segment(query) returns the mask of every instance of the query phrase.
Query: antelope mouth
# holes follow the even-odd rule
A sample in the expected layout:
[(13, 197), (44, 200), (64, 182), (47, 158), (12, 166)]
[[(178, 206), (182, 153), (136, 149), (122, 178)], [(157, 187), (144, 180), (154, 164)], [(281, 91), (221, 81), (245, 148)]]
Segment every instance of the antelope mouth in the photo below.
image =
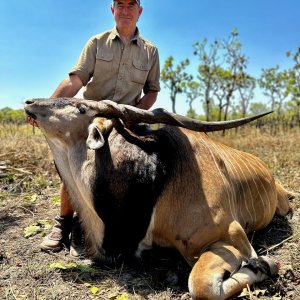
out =
[(28, 123), (34, 127), (39, 127), (37, 121), (36, 123), (37, 116), (33, 113), (26, 109), (25, 110), (25, 111), (27, 115), (27, 123)]
[(32, 119), (36, 120), (37, 118), (37, 116), (33, 113), (26, 109), (25, 110), (26, 113), (28, 117), (29, 120), (29, 118)]

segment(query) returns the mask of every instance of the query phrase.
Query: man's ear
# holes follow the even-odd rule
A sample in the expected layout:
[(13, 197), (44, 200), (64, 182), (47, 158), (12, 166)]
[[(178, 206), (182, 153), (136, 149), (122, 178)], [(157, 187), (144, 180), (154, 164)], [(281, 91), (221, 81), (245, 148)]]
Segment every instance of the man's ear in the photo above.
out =
[(112, 14), (114, 15), (115, 10), (114, 5), (114, 3), (112, 3), (110, 7), (111, 9)]
[(105, 141), (100, 129), (99, 129), (95, 123), (91, 123), (88, 128), (88, 137), (86, 141), (87, 147), (93, 150), (95, 150), (100, 149), (105, 143)]
[(143, 7), (141, 5), (139, 8), (139, 17), (140, 17), (143, 11)]

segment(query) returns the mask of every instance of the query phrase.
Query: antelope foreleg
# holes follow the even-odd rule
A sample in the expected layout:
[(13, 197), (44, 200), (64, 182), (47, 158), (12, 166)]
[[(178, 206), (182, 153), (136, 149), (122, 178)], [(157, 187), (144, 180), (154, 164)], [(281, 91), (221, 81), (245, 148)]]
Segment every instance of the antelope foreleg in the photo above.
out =
[(226, 299), (242, 291), (247, 285), (251, 286), (253, 283), (262, 281), (271, 276), (275, 275), (278, 271), (276, 264), (270, 259), (266, 257), (253, 258), (246, 261), (238, 250), (232, 246), (221, 243), (216, 243), (215, 245), (201, 255), (199, 259), (194, 266), (189, 278), (189, 289), (193, 299), (201, 300), (205, 299), (216, 300), (221, 300)]

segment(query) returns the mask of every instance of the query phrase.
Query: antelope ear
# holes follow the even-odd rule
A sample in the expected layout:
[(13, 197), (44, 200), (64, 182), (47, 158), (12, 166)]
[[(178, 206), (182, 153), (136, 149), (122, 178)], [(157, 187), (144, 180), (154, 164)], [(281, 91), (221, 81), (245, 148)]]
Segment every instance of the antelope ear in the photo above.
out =
[(99, 129), (95, 123), (91, 123), (88, 128), (88, 137), (86, 141), (87, 146), (89, 149), (96, 150), (101, 148), (105, 143), (105, 141), (100, 129)]

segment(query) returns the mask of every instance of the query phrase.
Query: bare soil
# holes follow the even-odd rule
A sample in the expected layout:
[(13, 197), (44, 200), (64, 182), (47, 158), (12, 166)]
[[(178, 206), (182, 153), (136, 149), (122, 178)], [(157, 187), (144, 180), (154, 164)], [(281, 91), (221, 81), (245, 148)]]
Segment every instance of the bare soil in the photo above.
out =
[[(119, 300), (134, 299), (191, 299), (188, 291), (187, 282), (190, 269), (177, 252), (167, 249), (154, 249), (146, 252), (143, 263), (134, 267), (128, 265), (95, 267), (88, 259), (74, 259), (69, 256), (67, 247), (58, 253), (41, 252), (39, 245), (43, 237), (48, 233), (59, 208), (59, 179), (54, 168), (48, 147), (43, 137), (38, 130), (34, 136), (29, 126), (15, 127), (1, 126), (0, 132), (0, 299), (115, 299)], [(279, 275), (243, 291), (242, 295), (238, 295), (233, 299), (300, 299), (300, 199), (297, 197), (290, 202), (293, 212), (286, 217), (275, 217), (271, 224), (262, 231), (254, 233), (249, 237), (258, 253), (270, 255), (281, 263)], [(254, 130), (244, 129), (236, 133), (232, 131), (225, 137), (216, 134), (214, 138), (234, 147), (254, 154), (262, 159), (269, 167), (275, 176), (286, 188), (300, 193), (300, 130), (271, 134)], [(28, 233), (31, 228), (37, 230)]]

